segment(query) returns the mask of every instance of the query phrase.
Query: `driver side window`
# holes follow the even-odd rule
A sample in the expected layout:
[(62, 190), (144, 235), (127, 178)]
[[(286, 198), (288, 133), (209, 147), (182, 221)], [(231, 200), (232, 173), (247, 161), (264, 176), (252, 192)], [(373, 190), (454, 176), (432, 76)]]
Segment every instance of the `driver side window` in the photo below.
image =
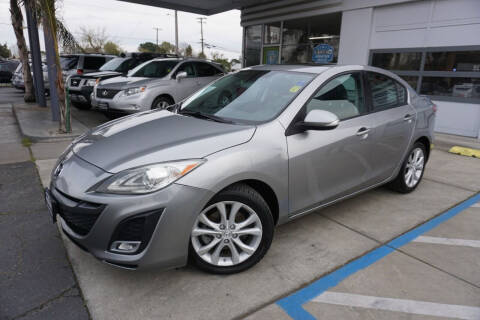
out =
[(341, 120), (352, 118), (366, 113), (361, 77), (361, 73), (356, 72), (354, 73), (341, 75), (329, 81), (321, 87), (321, 89), (311, 98), (306, 107), (306, 114), (312, 110), (324, 110), (334, 113)]

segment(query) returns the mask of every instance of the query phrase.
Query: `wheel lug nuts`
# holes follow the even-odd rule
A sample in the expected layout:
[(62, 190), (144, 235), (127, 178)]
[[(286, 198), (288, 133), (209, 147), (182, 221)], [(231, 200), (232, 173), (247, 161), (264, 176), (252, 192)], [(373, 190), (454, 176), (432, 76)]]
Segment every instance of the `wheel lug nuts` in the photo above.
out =
[(224, 242), (225, 243), (229, 243), (229, 239), (225, 239)]
[(235, 234), (232, 234), (233, 239), (234, 238), (237, 238), (238, 235), (234, 233)]
[(230, 229), (235, 229), (235, 225), (233, 223), (231, 226), (230, 224)]
[(217, 234), (216, 237), (220, 239), (222, 236), (221, 234)]
[(222, 224), (218, 227), (220, 227), (220, 229), (224, 230), (225, 229), (225, 225)]

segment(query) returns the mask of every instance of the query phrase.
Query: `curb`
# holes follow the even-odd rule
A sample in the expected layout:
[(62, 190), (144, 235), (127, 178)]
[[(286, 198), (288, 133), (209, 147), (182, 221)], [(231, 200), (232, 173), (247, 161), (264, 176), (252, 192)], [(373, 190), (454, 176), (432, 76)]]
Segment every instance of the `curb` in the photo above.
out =
[(450, 148), (448, 152), (459, 155), (468, 157), (479, 158), (480, 160), (480, 150), (472, 148), (463, 147), (459, 146), (454, 146)]
[(23, 138), (27, 138), (32, 142), (50, 142), (67, 141), (71, 140), (81, 135), (82, 134), (65, 134), (65, 136), (53, 137), (38, 136), (26, 134), (23, 129), (21, 125), (17, 114), (15, 105), (11, 102), (10, 104), (12, 108), (12, 112), (17, 122), (20, 133)]

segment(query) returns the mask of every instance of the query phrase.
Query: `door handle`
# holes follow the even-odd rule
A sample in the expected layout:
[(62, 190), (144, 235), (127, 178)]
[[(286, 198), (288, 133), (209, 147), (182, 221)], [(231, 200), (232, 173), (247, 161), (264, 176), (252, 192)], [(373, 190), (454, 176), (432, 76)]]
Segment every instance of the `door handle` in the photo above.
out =
[(370, 129), (365, 127), (363, 127), (359, 129), (356, 134), (358, 136), (363, 136), (367, 135), (370, 131)]
[(409, 114), (408, 114), (404, 116), (404, 121), (409, 121), (410, 123), (412, 119), (413, 121), (414, 116)]

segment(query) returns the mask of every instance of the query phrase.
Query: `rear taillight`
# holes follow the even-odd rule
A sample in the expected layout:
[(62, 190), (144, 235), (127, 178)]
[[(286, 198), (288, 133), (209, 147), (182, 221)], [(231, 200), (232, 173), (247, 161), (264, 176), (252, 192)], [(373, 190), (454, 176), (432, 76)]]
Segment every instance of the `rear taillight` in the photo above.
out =
[(432, 109), (435, 114), (437, 111), (437, 105), (436, 104), (432, 104)]
[(83, 69), (77, 69), (77, 74), (79, 75), (83, 75)]

